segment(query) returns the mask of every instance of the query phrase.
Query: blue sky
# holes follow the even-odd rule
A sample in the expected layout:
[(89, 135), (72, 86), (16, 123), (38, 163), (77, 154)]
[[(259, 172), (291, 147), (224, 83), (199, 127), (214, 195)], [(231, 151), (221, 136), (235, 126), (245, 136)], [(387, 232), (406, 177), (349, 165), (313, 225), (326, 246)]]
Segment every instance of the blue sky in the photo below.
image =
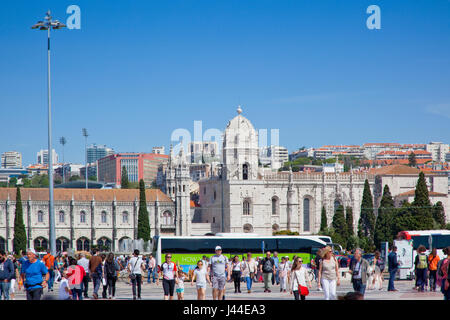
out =
[[(66, 8), (73, 3), (81, 7), (81, 30), (61, 30), (53, 32), (52, 59), (53, 138), (55, 148), (61, 156), (60, 136), (66, 136), (65, 161), (84, 162), (84, 141), (80, 129), (87, 128), (90, 135), (87, 143), (107, 144), (117, 151), (151, 151), (152, 146), (164, 145), (168, 148), (172, 131), (183, 127), (192, 132), (194, 120), (203, 120), (203, 129), (213, 128), (224, 129), (239, 103), (256, 128), (280, 129), (280, 143), (292, 151), (301, 146), (319, 146), (327, 144), (361, 144), (367, 142), (425, 143), (431, 141), (450, 142), (450, 0), (383, 1), (377, 0), (289, 0), (257, 0), (73, 1), (19, 1), (2, 2), (0, 10), (0, 152), (14, 150), (22, 152), (25, 165), (36, 161), (36, 152), (47, 146), (46, 63), (46, 32), (29, 29), (31, 25), (44, 17), (46, 10), (51, 9), (55, 18), (67, 21)], [(381, 7), (381, 30), (368, 30), (366, 9), (371, 3)]]

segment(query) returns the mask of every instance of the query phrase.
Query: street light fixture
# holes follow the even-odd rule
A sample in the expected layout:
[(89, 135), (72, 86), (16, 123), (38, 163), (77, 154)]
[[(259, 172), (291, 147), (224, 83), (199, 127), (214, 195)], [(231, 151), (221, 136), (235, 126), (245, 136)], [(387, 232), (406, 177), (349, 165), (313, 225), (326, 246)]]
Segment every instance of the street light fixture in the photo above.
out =
[(64, 147), (67, 142), (66, 138), (64, 137), (60, 137), (60, 143), (63, 147), (63, 165), (62, 169), (64, 170), (62, 170), (63, 176), (63, 183), (65, 183), (65, 168), (64, 151)]
[(88, 135), (87, 130), (88, 129), (84, 128), (82, 129), (82, 133), (85, 138), (85, 177), (86, 189), (88, 189), (88, 175), (87, 158), (87, 139)]
[(47, 62), (48, 66), (47, 70), (48, 102), (48, 160), (49, 194), (49, 236), (50, 250), (52, 255), (56, 255), (56, 242), (55, 221), (54, 208), (53, 185), (54, 184), (53, 177), (53, 162), (52, 141), (51, 137), (52, 133), (51, 128), (51, 88), (50, 65), (50, 29), (61, 29), (67, 26), (57, 20), (52, 20), (51, 13), (49, 9), (44, 20), (45, 21), (39, 21), (31, 27), (32, 29), (47, 30), (48, 39), (47, 56)]

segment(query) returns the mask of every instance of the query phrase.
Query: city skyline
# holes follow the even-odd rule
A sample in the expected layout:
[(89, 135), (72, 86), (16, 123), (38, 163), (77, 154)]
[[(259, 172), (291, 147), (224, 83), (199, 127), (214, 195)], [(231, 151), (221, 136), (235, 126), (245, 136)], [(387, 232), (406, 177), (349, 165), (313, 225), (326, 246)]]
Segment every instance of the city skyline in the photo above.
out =
[[(450, 69), (448, 36), (450, 32), (446, 14), (450, 8), (449, 1), (438, 1), (428, 4), (378, 1), (382, 16), (382, 30), (368, 30), (365, 25), (369, 1), (351, 1), (342, 9), (336, 1), (313, 3), (298, 1), (246, 3), (234, 1), (223, 3), (173, 1), (169, 4), (158, 1), (114, 4), (104, 1), (76, 3), (81, 9), (81, 30), (63, 30), (54, 35), (52, 46), (53, 112), (53, 148), (61, 155), (63, 150), (56, 140), (62, 136), (66, 137), (65, 162), (84, 163), (84, 139), (81, 133), (83, 126), (89, 130), (88, 144), (104, 144), (119, 152), (150, 152), (153, 146), (169, 146), (171, 133), (178, 128), (185, 128), (193, 134), (194, 120), (203, 120), (204, 129), (215, 128), (223, 131), (227, 121), (233, 117), (238, 104), (257, 129), (280, 129), (279, 144), (291, 152), (303, 146), (317, 147), (329, 144), (361, 144), (371, 142), (427, 143), (433, 141), (449, 142), (450, 96), (448, 90)], [(0, 130), (0, 152), (16, 150), (22, 153), (24, 166), (35, 162), (36, 151), (46, 148), (45, 34), (30, 31), (30, 26), (50, 9), (55, 17), (65, 22), (67, 3), (44, 1), (37, 3), (6, 3), (0, 15), (6, 29), (0, 35), (9, 45), (0, 54), (3, 72), (0, 78), (3, 114), (17, 109), (21, 116), (19, 121), (5, 121)], [(133, 24), (119, 24), (122, 16), (132, 16)]]

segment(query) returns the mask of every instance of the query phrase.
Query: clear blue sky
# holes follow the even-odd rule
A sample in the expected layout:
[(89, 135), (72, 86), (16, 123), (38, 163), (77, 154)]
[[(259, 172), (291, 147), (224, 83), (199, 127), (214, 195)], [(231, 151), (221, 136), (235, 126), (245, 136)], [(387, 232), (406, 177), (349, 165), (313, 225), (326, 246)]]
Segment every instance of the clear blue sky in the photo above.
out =
[[(74, 1), (2, 1), (0, 9), (0, 151), (15, 150), (22, 152), (25, 165), (36, 161), (36, 152), (47, 147), (46, 60), (46, 32), (29, 29), (31, 25), (44, 17), (46, 10), (51, 9), (55, 18), (67, 21), (66, 8), (73, 3), (81, 7), (81, 30), (60, 30), (53, 33), (52, 60), (53, 102), (53, 136), (55, 149), (61, 156), (60, 135), (67, 138), (65, 161), (84, 162), (84, 141), (80, 130), (85, 126), (90, 134), (88, 142), (111, 146), (117, 151), (151, 151), (152, 146), (169, 145), (171, 132), (178, 127), (193, 131), (193, 120), (203, 120), (203, 129), (216, 128), (223, 130), (240, 102), (245, 114), (257, 128), (280, 129), (280, 143), (292, 151), (301, 146), (320, 146), (326, 144), (360, 144), (367, 142), (425, 143), (431, 141), (450, 141), (450, 0), (383, 1), (347, 0), (282, 0), (278, 1), (256, 0)], [(381, 7), (381, 30), (368, 30), (366, 8), (373, 3)]]

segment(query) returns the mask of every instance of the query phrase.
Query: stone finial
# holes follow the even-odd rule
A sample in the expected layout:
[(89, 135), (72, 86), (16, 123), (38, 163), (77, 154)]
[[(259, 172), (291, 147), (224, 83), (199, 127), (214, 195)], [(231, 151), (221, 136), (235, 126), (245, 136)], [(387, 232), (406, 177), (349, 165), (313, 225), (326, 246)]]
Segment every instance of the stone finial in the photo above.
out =
[(243, 111), (240, 105), (239, 105), (237, 109), (237, 112), (239, 116)]

